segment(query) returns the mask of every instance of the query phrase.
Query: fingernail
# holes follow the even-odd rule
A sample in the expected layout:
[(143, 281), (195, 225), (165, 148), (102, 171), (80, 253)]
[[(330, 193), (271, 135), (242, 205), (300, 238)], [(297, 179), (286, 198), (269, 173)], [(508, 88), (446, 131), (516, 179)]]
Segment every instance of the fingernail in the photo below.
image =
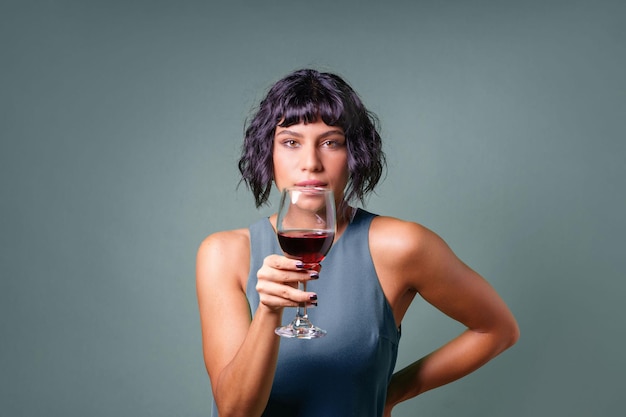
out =
[(308, 298), (313, 301), (317, 300), (317, 295), (315, 294), (312, 295)]
[(319, 279), (319, 274), (317, 272), (313, 272), (309, 274), (310, 278), (313, 279)]
[(301, 261), (297, 261), (295, 266), (297, 267), (295, 268), (304, 268), (304, 263)]
[(311, 304), (310, 302), (308, 306), (311, 307), (317, 307), (318, 305), (318, 303), (316, 302), (312, 302)]

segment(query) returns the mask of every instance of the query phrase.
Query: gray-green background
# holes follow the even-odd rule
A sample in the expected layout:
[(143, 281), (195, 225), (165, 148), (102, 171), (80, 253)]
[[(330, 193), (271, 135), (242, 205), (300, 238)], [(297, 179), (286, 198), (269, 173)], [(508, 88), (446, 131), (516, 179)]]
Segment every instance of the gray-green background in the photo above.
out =
[[(624, 405), (625, 279), (626, 147), (626, 8), (621, 1), (228, 1), (0, 1), (0, 416), (208, 416), (211, 392), (202, 359), (194, 277), (195, 250), (203, 237), (214, 231), (244, 226), (273, 209), (256, 210), (246, 187), (238, 187), (236, 165), (245, 117), (270, 84), (291, 70), (307, 65), (344, 75), (380, 119), (390, 167), (386, 178), (367, 206), (370, 210), (420, 222), (439, 233), (461, 258), (485, 276), (505, 298), (520, 322), (522, 337), (516, 346), (471, 376), (398, 406), (395, 416), (622, 416)], [(406, 365), (456, 334), (461, 328), (422, 301), (415, 302), (404, 323), (399, 366)]]

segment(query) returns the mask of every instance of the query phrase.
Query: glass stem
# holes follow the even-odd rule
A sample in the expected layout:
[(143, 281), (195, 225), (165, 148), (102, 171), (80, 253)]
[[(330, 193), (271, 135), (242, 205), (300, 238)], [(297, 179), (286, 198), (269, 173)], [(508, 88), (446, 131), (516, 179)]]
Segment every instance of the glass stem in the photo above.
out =
[[(308, 319), (307, 310), (307, 304), (306, 302), (302, 304), (302, 307), (298, 306), (297, 309), (296, 313), (299, 318), (302, 318), (306, 320)], [(303, 282), (299, 282), (299, 286), (302, 291), (306, 292), (307, 288), (307, 282), (305, 281)]]

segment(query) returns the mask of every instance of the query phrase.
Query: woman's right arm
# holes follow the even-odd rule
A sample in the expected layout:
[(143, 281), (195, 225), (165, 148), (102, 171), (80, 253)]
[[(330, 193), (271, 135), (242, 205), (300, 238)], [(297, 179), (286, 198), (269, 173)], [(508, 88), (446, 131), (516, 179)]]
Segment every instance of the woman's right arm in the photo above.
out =
[(245, 290), (249, 269), (250, 248), (249, 239), (246, 229), (213, 234), (203, 241), (198, 250), (196, 277), (197, 292), (201, 324), (204, 359), (220, 417), (239, 416), (251, 417), (261, 415), (269, 397), (275, 371), (280, 338), (273, 332), (281, 323), (283, 308), (306, 301), (312, 293), (304, 293), (294, 288), (306, 272), (298, 268), (295, 261), (276, 255), (268, 256), (258, 274), (257, 288), (261, 301), (255, 315), (251, 317)]

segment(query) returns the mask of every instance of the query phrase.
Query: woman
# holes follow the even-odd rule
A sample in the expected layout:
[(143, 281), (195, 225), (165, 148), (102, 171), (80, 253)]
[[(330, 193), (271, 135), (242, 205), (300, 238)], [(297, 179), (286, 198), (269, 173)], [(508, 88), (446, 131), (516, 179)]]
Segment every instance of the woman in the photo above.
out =
[[(350, 205), (363, 200), (377, 185), (384, 167), (384, 157), (374, 119), (350, 86), (337, 75), (304, 69), (286, 76), (271, 88), (248, 125), (239, 167), (243, 180), (253, 192), (258, 207), (267, 202), (273, 183), (279, 190), (296, 184), (330, 187), (337, 197), (338, 225), (335, 244), (321, 266), (305, 270), (300, 262), (282, 256), (275, 235), (276, 214), (260, 220), (248, 228), (214, 233), (200, 245), (197, 260), (197, 289), (202, 328), (204, 357), (214, 396), (213, 415), (226, 416), (391, 416), (392, 408), (398, 403), (467, 375), (515, 343), (519, 333), (516, 321), (503, 301), (486, 281), (458, 259), (440, 237), (423, 226), (394, 218), (374, 215)], [(468, 328), (445, 345), (394, 374), (401, 322), (416, 294)], [(303, 303), (318, 307), (309, 310), (313, 322), (329, 332), (325, 338), (308, 341), (278, 338), (273, 329), (281, 325), (284, 309)], [(297, 289), (297, 281), (315, 280), (306, 292)]]

